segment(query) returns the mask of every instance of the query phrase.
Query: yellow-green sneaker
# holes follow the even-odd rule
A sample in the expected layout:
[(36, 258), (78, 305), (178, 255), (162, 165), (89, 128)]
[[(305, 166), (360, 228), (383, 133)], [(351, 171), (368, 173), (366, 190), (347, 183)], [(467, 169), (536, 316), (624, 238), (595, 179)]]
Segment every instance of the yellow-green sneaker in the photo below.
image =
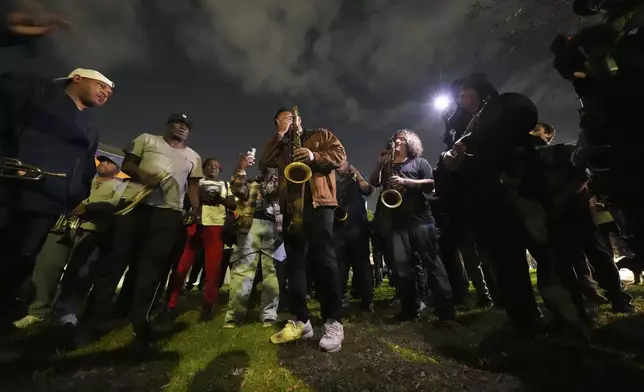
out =
[(309, 319), (306, 324), (299, 321), (295, 321), (289, 320), (283, 329), (279, 332), (275, 334), (270, 337), (270, 341), (275, 344), (281, 344), (294, 341), (301, 339), (310, 339), (314, 337), (314, 332)]
[(40, 323), (44, 321), (44, 318), (39, 316), (33, 315), (28, 314), (21, 319), (14, 322), (14, 326), (19, 329), (24, 329), (32, 325)]

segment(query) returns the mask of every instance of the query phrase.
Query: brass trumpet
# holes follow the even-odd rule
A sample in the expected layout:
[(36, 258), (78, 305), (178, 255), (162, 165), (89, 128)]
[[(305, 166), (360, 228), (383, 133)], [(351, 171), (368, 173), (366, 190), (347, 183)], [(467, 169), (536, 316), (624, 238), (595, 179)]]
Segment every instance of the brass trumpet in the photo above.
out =
[(62, 214), (58, 219), (55, 224), (50, 231), (57, 234), (63, 234), (67, 230), (79, 230), (81, 223), (81, 219), (74, 215)]
[(41, 179), (45, 176), (64, 178), (68, 176), (64, 173), (57, 173), (45, 171), (33, 165), (26, 164), (15, 158), (1, 157), (0, 160), (0, 177), (5, 178), (9, 178), (36, 181)]
[(71, 214), (62, 214), (58, 219), (55, 224), (50, 230), (51, 233), (57, 234), (62, 236), (61, 241), (64, 245), (69, 246), (74, 246), (74, 239), (75, 235), (79, 233), (82, 222), (79, 217)]
[(293, 120), (290, 132), (290, 157), (289, 159), (290, 163), (284, 168), (284, 177), (290, 182), (297, 184), (307, 183), (312, 175), (312, 171), (310, 167), (304, 163), (292, 161), (294, 152), (301, 147), (301, 133), (297, 124), (297, 121), (299, 117), (299, 111), (297, 106), (294, 106), (292, 111), (293, 115)]
[[(155, 187), (145, 186), (138, 191), (128, 200), (128, 204), (123, 208), (115, 213), (115, 215), (124, 215), (130, 212), (140, 203), (148, 197), (157, 188)], [(172, 176), (169, 170), (172, 164), (165, 169), (156, 175), (159, 180), (158, 186), (160, 186), (172, 178)]]
[[(402, 194), (397, 190), (390, 187), (385, 183), (383, 185), (383, 191), (381, 192), (380, 199), (383, 205), (388, 208), (393, 209), (398, 208), (402, 204), (403, 198)], [(394, 175), (393, 170), (393, 164), (395, 153), (395, 145), (394, 140), (390, 142), (389, 154), (387, 158), (387, 163), (384, 171), (386, 175), (382, 176), (387, 179), (387, 180)]]

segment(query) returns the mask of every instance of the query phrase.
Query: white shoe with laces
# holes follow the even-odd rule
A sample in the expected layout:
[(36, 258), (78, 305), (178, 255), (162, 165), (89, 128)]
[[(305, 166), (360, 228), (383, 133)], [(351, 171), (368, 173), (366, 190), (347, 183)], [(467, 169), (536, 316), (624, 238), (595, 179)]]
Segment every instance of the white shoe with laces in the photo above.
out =
[(325, 331), (319, 343), (319, 348), (327, 352), (337, 352), (341, 349), (342, 343), (344, 339), (344, 333), (342, 324), (335, 320), (328, 319), (325, 325)]

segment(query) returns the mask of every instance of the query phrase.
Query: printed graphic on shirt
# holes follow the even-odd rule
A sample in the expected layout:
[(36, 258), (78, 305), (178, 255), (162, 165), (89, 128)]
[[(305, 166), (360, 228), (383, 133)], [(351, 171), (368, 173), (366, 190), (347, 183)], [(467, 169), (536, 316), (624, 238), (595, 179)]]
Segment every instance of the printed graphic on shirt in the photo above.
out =
[[(202, 179), (200, 181), (200, 199), (206, 203), (214, 199), (223, 202), (228, 195), (228, 189), (226, 181)], [(226, 208), (222, 205), (214, 205), (202, 204), (202, 211), (201, 224), (205, 226), (223, 226), (226, 218)]]

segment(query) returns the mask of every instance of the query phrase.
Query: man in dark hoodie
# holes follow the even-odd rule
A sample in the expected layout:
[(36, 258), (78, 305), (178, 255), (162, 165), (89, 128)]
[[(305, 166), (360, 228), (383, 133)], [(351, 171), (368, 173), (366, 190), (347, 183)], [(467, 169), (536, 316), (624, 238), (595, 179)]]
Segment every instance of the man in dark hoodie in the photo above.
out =
[[(30, 275), (37, 255), (58, 216), (73, 209), (89, 196), (91, 183), (96, 171), (94, 156), (98, 146), (98, 133), (90, 124), (87, 109), (104, 105), (112, 95), (114, 83), (97, 71), (85, 69), (75, 69), (68, 77), (52, 81), (31, 73), (7, 73), (0, 75), (0, 153), (2, 168), (0, 172), (0, 244), (3, 274), (0, 280), (0, 302), (10, 301), (14, 290)], [(7, 168), (7, 158), (14, 159), (52, 173), (58, 176), (44, 175), (37, 181), (26, 180), (24, 172)]]

